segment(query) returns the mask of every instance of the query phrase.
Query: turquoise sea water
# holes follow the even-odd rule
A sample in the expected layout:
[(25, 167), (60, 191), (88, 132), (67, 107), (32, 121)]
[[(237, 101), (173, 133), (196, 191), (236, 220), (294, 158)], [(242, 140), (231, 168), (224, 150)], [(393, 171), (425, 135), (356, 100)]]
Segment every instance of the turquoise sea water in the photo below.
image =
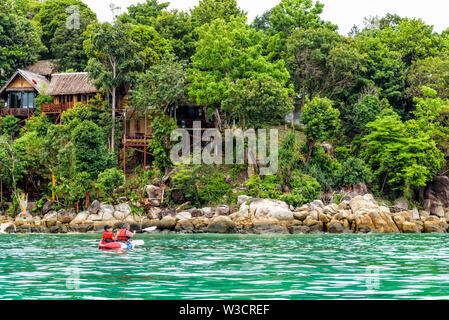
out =
[(267, 236), (245, 235), (137, 235), (136, 239), (145, 239), (145, 245), (134, 250), (125, 252), (107, 252), (97, 249), (98, 235), (0, 235), (0, 299), (449, 299), (449, 235), (431, 234), (405, 235), (277, 235)]

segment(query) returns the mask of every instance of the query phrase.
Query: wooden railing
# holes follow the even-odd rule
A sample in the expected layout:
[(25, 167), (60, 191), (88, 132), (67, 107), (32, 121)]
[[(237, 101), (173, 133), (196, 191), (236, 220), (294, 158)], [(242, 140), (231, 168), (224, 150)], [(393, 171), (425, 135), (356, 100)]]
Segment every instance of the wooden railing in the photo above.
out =
[(42, 112), (46, 114), (59, 114), (67, 110), (72, 108), (74, 105), (74, 103), (62, 103), (58, 104), (52, 103), (50, 104), (42, 104)]
[(5, 116), (10, 115), (18, 117), (23, 117), (32, 116), (34, 113), (35, 108), (3, 108), (1, 109), (0, 110), (0, 114), (1, 116)]
[(123, 140), (123, 144), (127, 146), (144, 146), (154, 137), (151, 135), (147, 135), (145, 138), (145, 135), (133, 135), (135, 136), (128, 135), (124, 135)]

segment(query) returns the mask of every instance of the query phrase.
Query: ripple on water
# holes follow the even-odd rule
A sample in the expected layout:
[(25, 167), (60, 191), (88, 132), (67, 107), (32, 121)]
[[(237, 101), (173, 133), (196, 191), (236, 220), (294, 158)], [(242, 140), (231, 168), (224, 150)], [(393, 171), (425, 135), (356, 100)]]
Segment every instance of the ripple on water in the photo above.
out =
[(145, 246), (129, 252), (99, 251), (96, 247), (98, 235), (0, 235), (0, 299), (237, 299), (448, 299), (449, 275), (449, 249), (446, 245), (449, 235), (377, 235), (308, 235), (286, 236), (222, 235), (138, 235), (139, 239), (145, 239)]

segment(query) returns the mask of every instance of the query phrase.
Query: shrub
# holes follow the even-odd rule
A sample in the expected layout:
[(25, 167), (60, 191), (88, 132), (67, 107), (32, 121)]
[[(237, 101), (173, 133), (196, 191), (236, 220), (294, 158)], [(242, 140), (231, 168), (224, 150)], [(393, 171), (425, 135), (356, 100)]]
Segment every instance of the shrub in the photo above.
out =
[(123, 172), (115, 168), (111, 168), (104, 171), (104, 172), (100, 173), (98, 177), (96, 186), (102, 191), (104, 197), (109, 198), (109, 195), (114, 201), (115, 199), (114, 194), (114, 190), (118, 188), (124, 184), (124, 176)]
[(350, 157), (343, 164), (341, 168), (336, 175), (336, 182), (338, 186), (347, 186), (359, 183), (367, 183), (371, 182), (371, 172), (370, 168), (366, 165), (364, 161), (358, 158)]
[(295, 170), (292, 175), (290, 182), (291, 192), (288, 194), (282, 195), (280, 199), (284, 201), (288, 204), (297, 207), (301, 206), (306, 203), (312, 202), (313, 200), (317, 199), (319, 193), (321, 189), (320, 185), (316, 179), (307, 175), (302, 174), (299, 170)]
[(249, 179), (245, 185), (248, 189), (249, 195), (253, 197), (271, 199), (280, 199), (282, 192), (278, 188), (280, 182), (277, 176), (273, 175), (268, 175), (262, 180), (259, 175), (252, 175)]

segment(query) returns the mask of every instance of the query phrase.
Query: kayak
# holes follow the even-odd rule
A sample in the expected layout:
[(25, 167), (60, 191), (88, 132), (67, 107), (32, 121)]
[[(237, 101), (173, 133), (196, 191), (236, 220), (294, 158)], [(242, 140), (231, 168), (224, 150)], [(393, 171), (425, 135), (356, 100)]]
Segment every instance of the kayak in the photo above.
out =
[(133, 249), (136, 247), (134, 246), (143, 245), (144, 243), (144, 241), (140, 240), (131, 241), (127, 243), (118, 242), (106, 243), (102, 243), (100, 239), (99, 246), (98, 244), (99, 249), (113, 250), (116, 249)]

